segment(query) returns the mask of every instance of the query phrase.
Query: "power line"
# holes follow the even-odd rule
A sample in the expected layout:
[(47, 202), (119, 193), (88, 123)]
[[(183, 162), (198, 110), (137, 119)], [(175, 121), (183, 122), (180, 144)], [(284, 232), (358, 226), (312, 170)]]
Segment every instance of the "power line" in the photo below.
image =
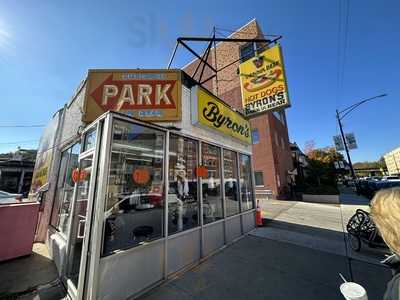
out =
[(0, 125), (0, 128), (32, 128), (45, 127), (45, 125)]
[[(348, 46), (349, 26), (350, 4), (350, 0), (344, 0), (343, 4), (344, 4), (342, 9), (342, 1), (343, 0), (339, 0), (339, 17), (338, 40), (338, 63), (337, 86), (337, 92), (339, 102), (342, 95), (344, 82), (345, 69), (347, 54)], [(343, 18), (342, 14), (342, 10), (345, 12), (344, 23), (342, 27)]]
[(340, 90), (340, 84), (341, 64), (341, 41), (342, 21), (342, 0), (338, 0), (339, 7), (338, 8), (338, 37), (337, 44), (338, 42), (337, 49), (337, 64), (336, 93), (336, 98), (337, 106), (339, 106), (340, 102), (340, 95), (341, 97)]
[(347, 3), (346, 8), (345, 26), (344, 29), (344, 38), (343, 53), (343, 57), (342, 61), (343, 61), (342, 73), (341, 84), (341, 88), (343, 88), (344, 75), (345, 71), (346, 57), (348, 45), (348, 41), (349, 23), (350, 5), (350, 1), (348, 0), (345, 2)]
[(6, 142), (4, 142), (0, 143), (0, 145), (4, 145), (19, 144), (28, 143), (37, 142), (40, 140), (22, 140), (22, 141)]

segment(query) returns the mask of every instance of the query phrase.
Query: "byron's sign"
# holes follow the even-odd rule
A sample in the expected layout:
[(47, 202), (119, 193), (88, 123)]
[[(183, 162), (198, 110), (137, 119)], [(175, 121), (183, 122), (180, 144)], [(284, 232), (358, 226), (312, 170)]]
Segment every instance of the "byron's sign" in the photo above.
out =
[(177, 70), (90, 70), (88, 76), (83, 121), (90, 122), (94, 120), (103, 113), (110, 110), (122, 112), (136, 118), (149, 121), (177, 121), (181, 120), (181, 72)]
[(290, 106), (283, 62), (280, 45), (277, 45), (260, 53), (254, 58), (245, 61), (239, 65), (243, 108), (246, 116), (253, 116), (262, 113), (275, 110), (280, 110)]
[(231, 109), (219, 99), (205, 90), (199, 87), (194, 87), (192, 93), (194, 97), (192, 116), (193, 123), (202, 125), (238, 139), (246, 143), (251, 144), (251, 134), (250, 123), (241, 115), (237, 112)]

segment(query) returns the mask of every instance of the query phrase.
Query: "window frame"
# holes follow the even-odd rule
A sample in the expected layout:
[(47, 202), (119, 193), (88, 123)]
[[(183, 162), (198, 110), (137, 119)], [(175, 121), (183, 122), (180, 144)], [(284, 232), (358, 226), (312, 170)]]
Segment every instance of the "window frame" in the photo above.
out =
[[(168, 157), (165, 159), (168, 159), (168, 170), (166, 170), (166, 171), (168, 175), (168, 194), (165, 194), (169, 196), (170, 182), (169, 177), (169, 173), (171, 169), (170, 167), (171, 145), (170, 147), (171, 138), (174, 136), (178, 138), (181, 137), (185, 140), (185, 142), (190, 140), (191, 141), (196, 143), (196, 149), (195, 147), (196, 155), (196, 166), (200, 165), (199, 164), (199, 147), (200, 141), (186, 136), (180, 135), (176, 133), (173, 132), (168, 135), (169, 140), (168, 144), (169, 146), (168, 153)], [(181, 230), (181, 231), (170, 232), (170, 228), (168, 225), (168, 236), (176, 235), (182, 233), (198, 228), (201, 226), (200, 221), (200, 197), (199, 190), (200, 188), (199, 177), (196, 173), (195, 175), (197, 188), (196, 189), (196, 193), (197, 201), (196, 199), (197, 209), (197, 225), (193, 227)], [(169, 225), (170, 210), (169, 212), (170, 207), (168, 201), (168, 196), (166, 200), (168, 204), (168, 211), (167, 213), (168, 223)]]
[[(58, 168), (57, 174), (56, 187), (54, 193), (49, 225), (59, 233), (65, 238), (67, 238), (69, 234), (69, 227), (70, 219), (67, 220), (67, 231), (63, 232), (60, 228), (60, 213), (61, 205), (63, 204), (66, 184), (67, 178), (67, 174), (68, 168), (70, 164), (72, 156), (72, 151), (75, 146), (79, 146), (78, 153), (78, 158), (80, 154), (82, 149), (81, 139), (78, 139), (73, 142), (65, 146), (60, 152), (60, 162)], [(62, 154), (68, 152), (68, 156), (63, 174), (60, 174), (61, 170), (62, 166)], [(72, 198), (70, 202), (73, 202), (74, 196), (74, 191), (76, 183), (74, 183), (72, 190)], [(59, 183), (60, 175), (62, 176), (62, 184), (59, 188)], [(53, 214), (57, 214), (56, 225), (54, 224), (53, 219), (56, 216)], [(58, 202), (58, 206), (57, 213), (55, 210), (56, 202)], [(70, 208), (68, 218), (72, 217), (71, 216), (71, 206)], [(78, 160), (79, 163), (79, 157)], [(72, 203), (69, 204), (72, 205)]]
[[(253, 160), (252, 153), (243, 149), (238, 150), (229, 145), (222, 145), (201, 137), (197, 137), (184, 132), (177, 131), (154, 124), (149, 123), (138, 120), (134, 120), (121, 114), (113, 113), (111, 116), (108, 130), (110, 137), (106, 138), (107, 144), (104, 146), (110, 150), (106, 152), (111, 154), (112, 125), (115, 120), (124, 121), (128, 123), (146, 127), (162, 131), (165, 133), (164, 148), (164, 176), (165, 192), (168, 193), (169, 183), (167, 169), (169, 169), (169, 145), (170, 140), (169, 136), (173, 134), (182, 137), (197, 141), (197, 150), (198, 156), (197, 161), (200, 166), (204, 164), (201, 153), (203, 144), (207, 144), (219, 148), (220, 158), (221, 186), (222, 186), (224, 173), (223, 168), (223, 159), (222, 155), (224, 150), (229, 150), (234, 152), (237, 158), (238, 170), (238, 188), (240, 211), (237, 215), (227, 216), (225, 210), (225, 197), (223, 189), (221, 192), (221, 198), (224, 214), (221, 219), (205, 224), (201, 216), (202, 208), (202, 178), (198, 176), (198, 200), (200, 207), (199, 226), (184, 231), (171, 234), (171, 238), (197, 230), (201, 231), (208, 226), (214, 224), (227, 221), (233, 217), (247, 214), (252, 211), (255, 211), (255, 192), (253, 168), (252, 164)], [(240, 167), (239, 159), (241, 155), (249, 156), (249, 178), (251, 186), (251, 199), (252, 207), (248, 209), (243, 209), (242, 204), (242, 196), (240, 192), (241, 187), (240, 180)], [(105, 222), (104, 218), (100, 221), (103, 229), (98, 236), (100, 249), (99, 257), (102, 259), (127, 251), (131, 252), (151, 244), (159, 243), (163, 241), (166, 242), (169, 238), (168, 228), (164, 221), (164, 233), (162, 237), (148, 241), (146, 244), (140, 244), (136, 246), (127, 248), (123, 252), (118, 251), (105, 255), (103, 253), (104, 231)], [(163, 221), (167, 220), (168, 216), (168, 205), (165, 201)], [(102, 204), (97, 204), (105, 211), (106, 202), (102, 200)], [(111, 159), (105, 158), (107, 167)], [(103, 184), (107, 184), (106, 180), (102, 179)]]
[[(256, 53), (254, 45), (254, 42), (247, 42), (239, 47), (239, 52), (240, 62), (242, 63), (254, 57)], [(252, 49), (252, 53), (250, 54), (246, 55), (242, 55), (244, 51), (249, 51), (249, 54), (250, 52), (250, 45)]]
[(110, 170), (112, 161), (111, 157), (113, 152), (114, 126), (116, 122), (125, 123), (131, 126), (136, 126), (145, 128), (163, 133), (163, 137), (162, 150), (160, 150), (163, 156), (162, 163), (162, 170), (161, 174), (162, 178), (163, 196), (163, 207), (161, 213), (161, 233), (159, 236), (153, 237), (146, 241), (119, 248), (109, 252), (105, 252), (105, 241), (106, 221), (109, 217), (106, 217), (107, 207), (107, 200), (103, 199), (103, 213), (104, 215), (102, 225), (101, 244), (100, 257), (105, 258), (113, 255), (121, 251), (127, 251), (141, 247), (154, 242), (159, 242), (167, 237), (168, 233), (166, 225), (166, 218), (168, 218), (166, 204), (167, 202), (166, 193), (168, 193), (168, 174), (167, 170), (169, 163), (165, 161), (169, 158), (169, 152), (167, 139), (169, 139), (169, 131), (165, 129), (162, 129), (157, 126), (153, 126), (139, 122), (117, 117), (112, 117), (110, 123), (110, 128), (111, 126), (109, 141), (110, 142), (108, 155), (109, 155), (108, 163), (104, 167), (104, 171), (107, 176), (105, 183), (106, 187), (105, 188), (107, 194), (108, 192)]
[(222, 167), (223, 162), (221, 158), (222, 156), (223, 147), (218, 146), (214, 144), (203, 141), (201, 141), (201, 153), (199, 153), (201, 157), (202, 165), (204, 166), (205, 164), (203, 158), (203, 153), (204, 147), (205, 145), (210, 146), (216, 148), (218, 152), (216, 156), (219, 161), (218, 169), (219, 173), (219, 195), (221, 203), (221, 205), (222, 217), (217, 216), (214, 221), (209, 222), (205, 222), (205, 219), (203, 218), (204, 214), (204, 196), (203, 198), (204, 193), (203, 186), (204, 186), (204, 182), (202, 179), (201, 187), (202, 185), (201, 196), (200, 200), (203, 207), (203, 212), (200, 217), (203, 219), (201, 224), (206, 225), (211, 224), (225, 219), (225, 197), (223, 189), (223, 165)]
[[(254, 181), (255, 179), (254, 186), (257, 187), (263, 187), (265, 186), (264, 182), (263, 171), (257, 170), (258, 171), (254, 171)], [(262, 184), (257, 184), (257, 176), (255, 175), (260, 174), (261, 174)]]
[[(255, 209), (255, 188), (253, 176), (254, 176), (252, 164), (252, 156), (248, 154), (237, 152), (238, 153), (238, 157), (239, 175), (238, 173), (239, 181), (240, 196), (241, 206), (241, 213)], [(249, 179), (250, 185), (252, 188), (250, 189), (251, 193), (251, 197), (250, 202), (252, 203), (252, 207), (248, 209), (244, 209), (244, 202), (242, 196), (242, 186), (240, 182), (241, 178), (241, 165), (240, 167), (241, 161), (241, 157), (246, 155), (249, 159)], [(247, 200), (246, 203), (248, 202)]]
[[(239, 167), (238, 156), (238, 152), (233, 150), (222, 147), (222, 160), (223, 160), (221, 165), (222, 169), (222, 175), (224, 184), (223, 189), (223, 200), (225, 215), (225, 219), (237, 215), (241, 213), (241, 201), (240, 188)], [(238, 211), (232, 214), (228, 214), (227, 209), (226, 197), (225, 184), (225, 157), (224, 155), (226, 151), (231, 152), (233, 155), (235, 163), (234, 170), (235, 168), (236, 178), (235, 177), (237, 186), (236, 191), (236, 196), (238, 203)]]
[[(253, 128), (251, 132), (252, 132), (252, 143), (253, 145), (261, 143), (260, 142), (260, 136), (259, 129), (257, 128)], [(255, 137), (256, 135), (257, 139), (255, 139)]]

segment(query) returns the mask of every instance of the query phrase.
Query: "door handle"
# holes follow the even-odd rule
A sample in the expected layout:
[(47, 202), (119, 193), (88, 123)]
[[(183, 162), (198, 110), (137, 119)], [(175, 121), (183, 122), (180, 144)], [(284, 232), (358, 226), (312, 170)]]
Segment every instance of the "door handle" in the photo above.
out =
[[(85, 237), (85, 225), (84, 227), (86, 220), (87, 219), (80, 219), (78, 223), (77, 238), (82, 239)], [(83, 225), (83, 234), (81, 234), (82, 228), (82, 223)]]

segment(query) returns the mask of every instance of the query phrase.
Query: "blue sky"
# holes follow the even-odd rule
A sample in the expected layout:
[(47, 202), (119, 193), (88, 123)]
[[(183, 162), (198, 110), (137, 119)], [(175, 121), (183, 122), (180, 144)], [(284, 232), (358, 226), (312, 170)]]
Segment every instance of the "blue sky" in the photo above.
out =
[[(400, 2), (395, 0), (372, 1), (350, 0), (272, 0), (256, 2), (234, 1), (204, 1), (195, 3), (191, 1), (24, 1), (1, 0), (0, 5), (0, 103), (0, 152), (12, 151), (19, 145), (25, 148), (36, 147), (42, 128), (11, 128), (1, 127), (5, 125), (46, 124), (54, 112), (69, 99), (89, 68), (162, 68), (166, 66), (177, 36), (186, 35), (209, 35), (213, 25), (221, 28), (236, 29), (256, 17), (265, 34), (281, 34), (292, 107), (287, 110), (290, 139), (303, 147), (308, 140), (315, 140), (317, 148), (332, 145), (332, 136), (338, 133), (335, 117), (335, 108), (342, 109), (359, 100), (387, 92), (387, 97), (360, 107), (344, 120), (345, 132), (355, 132), (360, 149), (352, 151), (353, 161), (376, 160), (384, 153), (400, 145), (399, 124), (400, 35)], [(348, 41), (344, 57), (344, 42), (345, 6), (349, 2)], [(182, 67), (191, 57), (181, 50), (175, 62), (175, 67)], [(343, 70), (343, 79), (338, 82), (338, 70)], [(338, 37), (339, 21), (342, 26), (342, 35)], [(27, 140), (34, 142), (13, 143)], [(339, 10), (340, 4), (342, 13), (340, 20)]]

